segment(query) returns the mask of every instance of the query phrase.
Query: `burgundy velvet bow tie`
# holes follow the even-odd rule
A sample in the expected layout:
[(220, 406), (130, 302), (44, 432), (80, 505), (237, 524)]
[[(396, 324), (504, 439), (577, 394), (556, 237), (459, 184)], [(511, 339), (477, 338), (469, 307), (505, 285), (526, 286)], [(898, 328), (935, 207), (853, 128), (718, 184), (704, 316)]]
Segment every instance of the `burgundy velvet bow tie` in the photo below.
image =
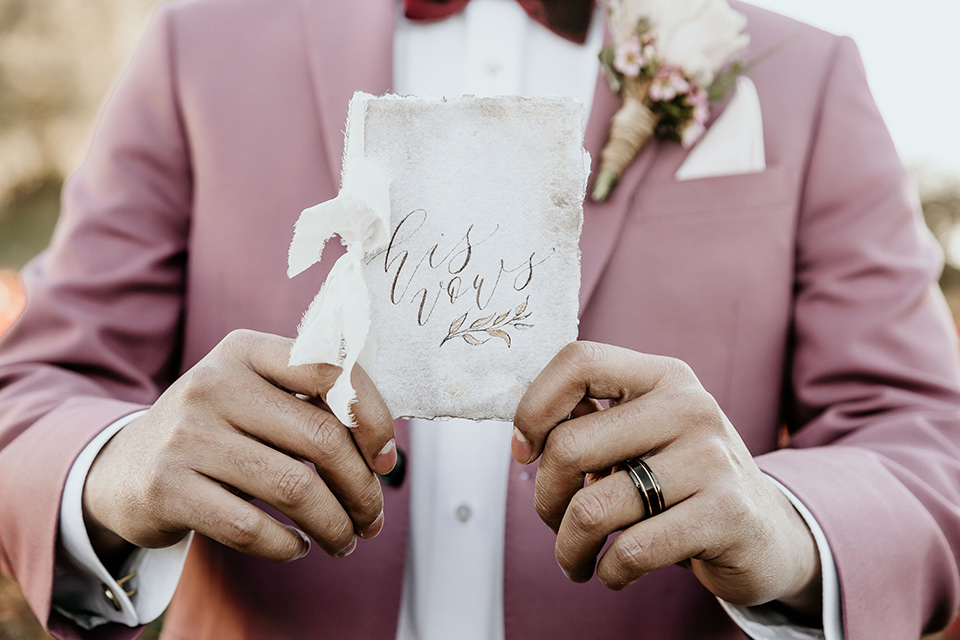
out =
[[(596, 0), (517, 0), (529, 16), (561, 37), (580, 44), (584, 44)], [(446, 18), (464, 9), (470, 0), (404, 0), (405, 16), (412, 20), (436, 20)]]

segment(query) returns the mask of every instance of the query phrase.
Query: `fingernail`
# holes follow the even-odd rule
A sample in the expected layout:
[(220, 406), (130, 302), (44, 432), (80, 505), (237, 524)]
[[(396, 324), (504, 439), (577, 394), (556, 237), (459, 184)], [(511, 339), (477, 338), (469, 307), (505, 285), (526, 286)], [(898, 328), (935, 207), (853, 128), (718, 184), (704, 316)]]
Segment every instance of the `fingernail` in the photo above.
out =
[(396, 446), (395, 439), (391, 439), (384, 447), (374, 460), (374, 466), (377, 473), (383, 475), (390, 473), (396, 464), (397, 460)]
[(514, 432), (514, 441), (512, 445), (512, 449), (513, 455), (516, 461), (521, 464), (527, 464), (529, 461), (532, 454), (532, 446), (523, 434), (515, 427)]
[(305, 557), (309, 552), (312, 546), (310, 538), (302, 531), (294, 527), (289, 528), (295, 533), (296, 533), (303, 543), (303, 551), (294, 559), (299, 559)]
[(373, 539), (380, 533), (383, 523), (383, 511), (382, 511), (371, 525), (360, 534), (360, 537), (367, 539)]
[(349, 545), (335, 555), (335, 557), (341, 558), (346, 557), (353, 553), (357, 546), (357, 539), (358, 538), (354, 537)]

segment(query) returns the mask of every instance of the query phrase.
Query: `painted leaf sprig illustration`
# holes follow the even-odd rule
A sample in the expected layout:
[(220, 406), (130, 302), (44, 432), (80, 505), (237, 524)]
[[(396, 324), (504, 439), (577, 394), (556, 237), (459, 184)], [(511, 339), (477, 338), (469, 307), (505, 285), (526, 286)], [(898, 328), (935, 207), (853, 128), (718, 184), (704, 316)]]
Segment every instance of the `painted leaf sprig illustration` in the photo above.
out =
[(486, 343), (495, 338), (505, 341), (508, 347), (513, 343), (508, 329), (527, 330), (535, 325), (525, 322), (533, 312), (527, 312), (529, 297), (517, 307), (500, 314), (495, 313), (477, 319), (467, 325), (469, 312), (462, 315), (452, 322), (449, 328), (448, 334), (441, 343), (440, 347), (449, 341), (460, 338), (472, 346), (479, 346)]

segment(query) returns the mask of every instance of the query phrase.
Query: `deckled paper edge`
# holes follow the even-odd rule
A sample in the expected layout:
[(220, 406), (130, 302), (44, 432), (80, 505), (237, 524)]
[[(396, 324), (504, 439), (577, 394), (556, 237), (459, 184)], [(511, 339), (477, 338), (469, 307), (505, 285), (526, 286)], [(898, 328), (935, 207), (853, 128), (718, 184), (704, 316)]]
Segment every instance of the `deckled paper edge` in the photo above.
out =
[[(349, 103), (341, 177), (341, 188), (338, 197), (303, 211), (297, 222), (288, 258), (288, 276), (293, 277), (320, 260), (325, 242), (336, 233), (348, 250), (334, 265), (317, 295), (304, 314), (289, 360), (289, 366), (322, 363), (339, 365), (343, 369), (324, 399), (332, 412), (345, 426), (356, 427), (356, 421), (351, 409), (356, 400), (356, 392), (351, 383), (351, 373), (370, 340), (370, 292), (364, 268), (364, 256), (386, 246), (389, 237), (390, 217), (390, 175), (373, 161), (363, 157), (363, 140), (366, 105), (374, 96), (357, 91)], [(376, 360), (368, 353), (364, 361)]]
[[(369, 245), (359, 252), (341, 238), (341, 242), (348, 247), (347, 253), (338, 260), (318, 294), (305, 313), (290, 359), (290, 366), (321, 362), (340, 366), (344, 369), (326, 398), (327, 404), (342, 423), (354, 428), (357, 424), (351, 408), (357, 397), (350, 380), (353, 364), (359, 363), (376, 385), (376, 330), (370, 323), (370, 292), (361, 263), (358, 275), (352, 268), (353, 287), (344, 287), (342, 281), (334, 272), (347, 271), (346, 265), (340, 265), (341, 260), (375, 252), (383, 248), (387, 241), (386, 236), (380, 243)], [(447, 102), (447, 98), (425, 98), (388, 94), (379, 97), (363, 92), (355, 92), (348, 108), (341, 176), (341, 191), (338, 197), (304, 211), (301, 216), (325, 207), (336, 208), (353, 208), (367, 200), (351, 179), (357, 166), (376, 164), (364, 157), (364, 143), (366, 110), (369, 102), (375, 99), (412, 99), (429, 102)], [(309, 321), (326, 316), (334, 331), (325, 330), (326, 351), (322, 358), (312, 357), (297, 346)], [(342, 301), (344, 297), (353, 298), (364, 309), (355, 309), (351, 316), (359, 316), (345, 323), (342, 314), (335, 318), (322, 315), (321, 309), (332, 285), (337, 290), (333, 296)], [(578, 240), (582, 233), (584, 214), (583, 206), (591, 168), (590, 152), (583, 146), (583, 136), (581, 132), (581, 150), (584, 166), (580, 188), (580, 203), (578, 219)], [(295, 240), (291, 244), (291, 267), (288, 274), (293, 277), (321, 259), (323, 244), (332, 234), (320, 242), (313, 243), (317, 247), (315, 258), (305, 266), (292, 267)], [(561, 97), (549, 97), (536, 99), (575, 103), (580, 121), (580, 131), (584, 132), (585, 108), (579, 101)], [(349, 325), (355, 334), (362, 334), (361, 347), (345, 349), (344, 330)], [(491, 420), (512, 420), (513, 416), (487, 416), (463, 418), (475, 421)], [(386, 213), (386, 235), (390, 225), (389, 194), (387, 190)], [(579, 320), (577, 316), (572, 332), (572, 340), (577, 338)], [(574, 294), (578, 297), (583, 268), (578, 271), (578, 286)], [(577, 242), (577, 261), (582, 264), (582, 253)], [(363, 301), (355, 295), (358, 289), (364, 292)], [(432, 416), (431, 418), (447, 419), (460, 416)], [(458, 98), (484, 99), (473, 96), (463, 96)], [(357, 342), (359, 338), (355, 337), (351, 342)], [(389, 190), (389, 176), (386, 183)]]

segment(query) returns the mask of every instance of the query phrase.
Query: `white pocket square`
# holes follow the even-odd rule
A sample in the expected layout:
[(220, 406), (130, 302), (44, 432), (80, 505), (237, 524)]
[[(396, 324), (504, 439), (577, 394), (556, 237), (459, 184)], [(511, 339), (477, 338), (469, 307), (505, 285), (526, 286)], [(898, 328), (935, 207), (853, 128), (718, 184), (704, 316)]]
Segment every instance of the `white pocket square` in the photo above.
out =
[(715, 121), (700, 141), (689, 154), (674, 176), (679, 181), (761, 172), (766, 169), (762, 116), (759, 98), (755, 85), (749, 78), (742, 76), (737, 81), (736, 93), (723, 112)]

